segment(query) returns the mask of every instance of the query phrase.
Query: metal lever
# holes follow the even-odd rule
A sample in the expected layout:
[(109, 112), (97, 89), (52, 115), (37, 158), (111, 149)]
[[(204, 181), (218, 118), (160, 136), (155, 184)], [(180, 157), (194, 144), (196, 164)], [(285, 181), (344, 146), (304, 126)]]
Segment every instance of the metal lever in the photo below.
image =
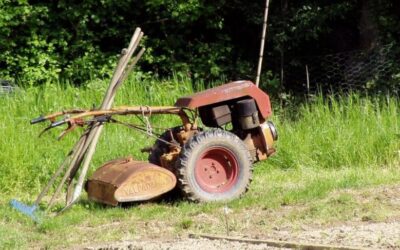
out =
[(58, 121), (51, 123), (50, 127), (53, 128), (64, 124), (67, 122), (64, 120), (60, 120), (62, 121)]
[(46, 120), (46, 118), (42, 115), (38, 117), (31, 120), (30, 123), (31, 124), (33, 125), (34, 124), (42, 122)]

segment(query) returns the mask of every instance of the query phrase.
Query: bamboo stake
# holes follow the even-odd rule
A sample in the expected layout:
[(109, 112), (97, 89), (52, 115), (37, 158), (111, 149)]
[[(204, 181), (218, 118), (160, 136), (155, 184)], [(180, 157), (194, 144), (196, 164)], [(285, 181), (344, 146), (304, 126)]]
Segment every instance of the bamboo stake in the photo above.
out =
[(123, 52), (124, 54), (120, 60), (116, 69), (114, 72), (111, 82), (107, 90), (106, 95), (105, 95), (101, 106), (100, 109), (109, 109), (112, 104), (110, 101), (114, 91), (114, 89), (117, 85), (122, 74), (129, 60), (133, 53), (136, 48), (135, 44), (139, 44), (136, 41), (144, 35), (141, 32), (140, 28), (137, 28), (134, 34), (131, 39), (128, 49)]
[(90, 134), (90, 128), (88, 128), (80, 138), (79, 141), (81, 142), (81, 146), (74, 154), (69, 166), (64, 175), (49, 203), (47, 210), (49, 210), (53, 204), (56, 198), (60, 192), (63, 186), (67, 179), (69, 179), (71, 175), (71, 172), (75, 170), (76, 172), (76, 168), (79, 167), (80, 163), (81, 163), (89, 145), (91, 140), (93, 139), (93, 135)]
[(40, 203), (43, 198), (48, 192), (50, 188), (58, 177), (62, 172), (66, 166), (73, 154), (77, 151), (78, 151), (81, 146), (81, 140), (80, 140), (76, 142), (76, 143), (66, 157), (57, 170), (53, 175), (50, 180), (45, 187), (38, 196), (34, 203), (36, 206)]
[(123, 82), (124, 82), (136, 64), (140, 58), (141, 58), (145, 51), (145, 48), (142, 48), (132, 61), (128, 66), (125, 74), (124, 75), (122, 80), (120, 81)]
[[(94, 122), (90, 126), (79, 139), (75, 144), (64, 160), (45, 187), (38, 196), (35, 202), (36, 206), (48, 192), (50, 188), (61, 173), (65, 170), (64, 176), (60, 182), (51, 198), (46, 211), (50, 210), (66, 181), (68, 180), (67, 196), (66, 198), (67, 204), (63, 211), (78, 198), (81, 192), (84, 179), (85, 179), (88, 168), (96, 147), (99, 137), (101, 133), (103, 124), (98, 122)], [(128, 48), (123, 50), (122, 52), (116, 68), (114, 71), (112, 79), (100, 107), (101, 110), (110, 109), (114, 100), (116, 92), (129, 73), (143, 54), (145, 49), (143, 48), (129, 65), (129, 62), (134, 52), (138, 46), (143, 35), (139, 27), (137, 28), (131, 38)], [(83, 161), (83, 167), (75, 188), (73, 190), (73, 180)], [(61, 114), (56, 113), (55, 116), (63, 115), (66, 112), (59, 113)], [(65, 171), (66, 165), (69, 164), (68, 168)], [(73, 196), (71, 195), (74, 190)]]
[[(140, 35), (140, 29), (136, 29), (134, 34), (131, 39), (128, 49), (123, 49), (120, 56), (117, 66), (114, 71), (112, 79), (104, 97), (102, 104), (103, 105), (106, 99), (109, 98), (110, 94), (113, 90), (116, 84), (123, 69), (126, 59), (128, 52), (128, 50), (132, 50), (133, 47), (135, 47), (136, 41)], [(75, 161), (76, 162), (71, 163), (71, 167), (69, 172), (67, 173), (69, 176), (68, 180), (67, 189), (66, 202), (67, 204), (72, 202), (73, 183), (73, 179), (80, 167), (88, 148), (89, 144), (86, 144), (80, 152), (78, 152), (78, 156)], [(87, 135), (91, 134), (92, 139), (94, 135), (92, 129), (95, 127), (91, 126), (86, 131)], [(89, 140), (90, 141), (93, 139)]]
[(306, 82), (307, 86), (306, 84), (307, 90), (307, 94), (309, 97), (310, 91), (310, 81), (309, 74), (308, 65), (306, 65)]
[(266, 0), (266, 5), (264, 15), (264, 20), (263, 24), (262, 37), (261, 41), (259, 59), (257, 73), (256, 80), (256, 84), (257, 88), (259, 86), (261, 73), (263, 60), (264, 51), (266, 34), (267, 28), (267, 24), (269, 8), (269, 4), (270, 0)]
[[(127, 73), (126, 68), (143, 35), (139, 28), (137, 28), (132, 38), (126, 54), (122, 57), (116, 71), (110, 84), (101, 106), (101, 109), (107, 109), (111, 108), (113, 102), (118, 88), (120, 86), (125, 75)], [(103, 124), (97, 123), (98, 126), (90, 130), (90, 134), (93, 134), (93, 138), (91, 141), (84, 160), (82, 164), (82, 169), (76, 185), (75, 186), (72, 198), (67, 202), (67, 206), (69, 206), (77, 200), (82, 192), (83, 184), (85, 178), (92, 158), (94, 154), (96, 147), (98, 141), (103, 128)]]
[(47, 212), (52, 206), (56, 198), (60, 192), (64, 184), (73, 168), (74, 168), (75, 164), (79, 157), (82, 151), (83, 150), (84, 150), (87, 145), (87, 141), (88, 137), (87, 133), (86, 133), (80, 137), (79, 142), (79, 143), (82, 147), (75, 152), (68, 168), (52, 197), (47, 208)]

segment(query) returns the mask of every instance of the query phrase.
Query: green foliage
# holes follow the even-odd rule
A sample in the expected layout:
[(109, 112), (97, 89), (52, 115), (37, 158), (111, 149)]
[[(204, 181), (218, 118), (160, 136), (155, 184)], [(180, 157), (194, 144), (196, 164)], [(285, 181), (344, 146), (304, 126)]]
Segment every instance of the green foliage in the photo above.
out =
[(60, 66), (54, 54), (55, 50), (54, 41), (47, 40), (47, 37), (40, 32), (45, 25), (48, 15), (48, 8), (44, 6), (39, 6), (33, 7), (26, 1), (0, 1), (0, 65), (2, 65), (3, 70), (0, 71), (0, 77), (10, 78), (11, 77), (33, 83), (29, 79), (41, 81), (49, 81), (56, 80), (60, 71)]
[[(332, 21), (337, 21), (349, 18), (349, 14), (354, 10), (356, 1), (337, 1), (333, 3), (330, 1), (309, 1), (300, 1), (286, 6), (282, 6), (280, 11), (282, 15), (272, 15), (271, 26), (272, 40), (277, 50), (285, 50), (285, 53), (303, 49), (302, 48), (306, 47), (306, 43), (311, 43), (318, 42), (321, 36), (325, 35), (332, 31), (333, 28)], [(311, 51), (305, 51), (308, 53)]]
[[(229, 79), (254, 79), (254, 75), (263, 17), (264, 1), (249, 2), (242, 0), (220, 0), (216, 1), (192, 0), (188, 1), (160, 0), (141, 1), (137, 0), (118, 1), (112, 0), (65, 1), (51, 1), (1, 0), (0, 5), (0, 78), (14, 79), (21, 85), (37, 85), (58, 81), (79, 84), (96, 79), (108, 78), (120, 49), (127, 44), (134, 28), (138, 26), (142, 27), (146, 36), (143, 43), (148, 49), (140, 64), (142, 70), (161, 77), (171, 76), (175, 71), (196, 81), (202, 79), (213, 80), (225, 77)], [(292, 2), (283, 0), (271, 2), (265, 69), (272, 70), (274, 75), (279, 74), (276, 65), (278, 60), (284, 55), (292, 55), (301, 56), (355, 49), (359, 48), (360, 5), (367, 1), (372, 11), (372, 21), (379, 31), (378, 40), (383, 44), (393, 43), (395, 49), (399, 43), (399, 4), (392, 0), (382, 0), (320, 1), (305, 0)], [(399, 64), (393, 59), (394, 76), (399, 72)]]
[[(83, 38), (74, 36), (61, 20), (64, 16), (56, 11), (54, 4), (44, 2), (42, 3), (30, 4), (26, 1), (1, 1), (0, 6), (0, 64), (3, 68), (0, 71), (0, 77), (5, 78), (12, 78), (16, 79), (18, 83), (25, 85), (34, 85), (57, 81), (61, 75), (67, 77), (73, 82), (79, 79), (90, 79), (87, 72), (96, 72), (96, 75), (109, 76), (109, 68), (105, 72), (101, 69), (109, 65), (103, 58), (104, 56), (94, 46), (91, 40), (83, 42)], [(85, 26), (82, 30), (76, 29), (77, 33), (81, 32), (86, 29)], [(62, 3), (56, 8), (63, 8)], [(83, 71), (87, 75), (81, 75)], [(81, 20), (83, 24), (85, 20)]]

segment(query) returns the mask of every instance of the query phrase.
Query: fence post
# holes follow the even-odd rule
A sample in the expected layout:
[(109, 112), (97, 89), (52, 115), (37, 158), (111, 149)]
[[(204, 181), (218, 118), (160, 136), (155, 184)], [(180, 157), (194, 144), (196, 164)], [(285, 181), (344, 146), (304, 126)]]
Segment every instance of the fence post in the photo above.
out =
[(311, 94), (309, 92), (310, 88), (309, 73), (308, 66), (306, 63), (306, 82), (307, 80), (306, 84), (307, 90), (307, 95)]
[(258, 66), (256, 80), (256, 86), (258, 87), (259, 85), (261, 72), (262, 66), (263, 57), (264, 51), (265, 41), (267, 26), (268, 15), (269, 5), (270, 0), (266, 0), (266, 4), (264, 16), (264, 20), (263, 27), (261, 43), (260, 50)]

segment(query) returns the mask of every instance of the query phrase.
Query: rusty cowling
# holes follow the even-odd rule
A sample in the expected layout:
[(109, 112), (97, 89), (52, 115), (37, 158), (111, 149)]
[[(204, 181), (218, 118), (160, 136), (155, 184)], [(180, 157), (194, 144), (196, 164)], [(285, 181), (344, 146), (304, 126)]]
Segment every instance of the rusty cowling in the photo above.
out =
[(267, 118), (272, 114), (270, 100), (269, 96), (250, 81), (235, 81), (224, 85), (209, 89), (196, 93), (190, 96), (182, 97), (177, 100), (174, 106), (184, 108), (194, 109), (205, 106), (225, 102), (231, 100), (247, 97), (254, 99), (257, 105), (260, 115), (260, 117), (263, 121)]
[(150, 163), (141, 161), (136, 161), (131, 158), (124, 158), (115, 160), (106, 163), (95, 171), (90, 179), (87, 181), (86, 188), (89, 198), (98, 202), (114, 206), (121, 202), (128, 202), (149, 200), (157, 197), (173, 189), (176, 185), (176, 178), (173, 173), (166, 169)]

